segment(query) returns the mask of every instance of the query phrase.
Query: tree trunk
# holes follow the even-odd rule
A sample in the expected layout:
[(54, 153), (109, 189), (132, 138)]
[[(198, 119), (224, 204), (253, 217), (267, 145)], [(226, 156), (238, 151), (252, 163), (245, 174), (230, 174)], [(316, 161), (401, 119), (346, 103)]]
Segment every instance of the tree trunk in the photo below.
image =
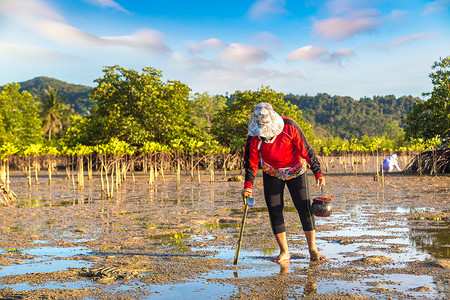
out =
[(181, 168), (179, 159), (177, 156), (177, 189), (180, 189), (181, 183)]
[(48, 183), (50, 187), (52, 183), (52, 163), (51, 156), (48, 161)]
[(35, 183), (37, 184), (39, 183), (38, 176), (38, 158), (39, 157), (35, 156), (35, 162), (34, 160), (35, 170)]
[(27, 157), (28, 163), (27, 172), (28, 170), (28, 186), (31, 187), (31, 162), (29, 157)]
[(210, 162), (210, 183), (214, 183), (214, 158), (212, 155)]

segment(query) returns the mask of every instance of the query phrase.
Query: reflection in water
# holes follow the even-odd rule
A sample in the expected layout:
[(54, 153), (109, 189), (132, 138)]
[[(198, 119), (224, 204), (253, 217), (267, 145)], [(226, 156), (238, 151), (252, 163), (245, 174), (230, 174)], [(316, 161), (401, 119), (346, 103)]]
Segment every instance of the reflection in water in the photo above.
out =
[(257, 251), (261, 253), (266, 257), (274, 256), (278, 254), (279, 254), (279, 248), (275, 248), (276, 247), (272, 248), (263, 248)]
[(146, 239), (157, 240), (159, 241), (153, 244), (156, 245), (163, 245), (175, 247), (173, 249), (179, 252), (189, 251), (191, 249), (190, 248), (186, 246), (186, 240), (190, 238), (192, 236), (191, 235), (175, 233), (176, 234), (172, 234), (150, 235), (144, 238)]
[(413, 222), (410, 229), (411, 233), (410, 238), (415, 247), (432, 255), (436, 258), (450, 258), (450, 246), (450, 235), (449, 233), (450, 223), (449, 219), (443, 219), (439, 217), (426, 218), (420, 217)]
[(5, 229), (10, 231), (13, 232), (18, 232), (23, 231), (22, 227), (19, 225), (15, 225), (17, 226), (5, 227)]
[(90, 197), (85, 198), (83, 195), (78, 195), (78, 198), (74, 197), (70, 200), (57, 200), (59, 199), (52, 200), (52, 194), (49, 194), (48, 199), (32, 199), (31, 197), (26, 201), (20, 201), (19, 203), (19, 207), (33, 206), (40, 207), (63, 207), (70, 206), (83, 205), (88, 203), (92, 203), (92, 198)]
[(290, 261), (288, 260), (286, 261), (280, 262), (280, 274), (287, 274), (289, 271)]
[[(236, 228), (240, 228), (240, 224), (238, 223), (212, 223), (208, 224), (204, 224), (200, 226), (207, 229), (221, 229)], [(248, 225), (247, 226), (248, 228)]]
[[(289, 261), (284, 261), (279, 264), (279, 274), (287, 274), (289, 273), (290, 261), (288, 260)], [(246, 278), (251, 277), (258, 276), (258, 274), (254, 274), (254, 271), (250, 271), (252, 274), (252, 276), (250, 276), (249, 277), (247, 268), (243, 268), (245, 269), (241, 270), (241, 273), (244, 273), (242, 277), (242, 278)], [(239, 278), (239, 266), (235, 266), (235, 270), (233, 272), (233, 277), (235, 278)], [(270, 264), (271, 268), (272, 266), (274, 267), (278, 264), (271, 261), (270, 260)], [(270, 273), (275, 274), (275, 273), (270, 272)], [(259, 274), (262, 275), (264, 274)]]
[(150, 239), (174, 239), (178, 240), (182, 239), (186, 239), (190, 237), (190, 235), (184, 234), (180, 234), (177, 233), (173, 234), (168, 234), (154, 235), (150, 235), (145, 238)]
[(321, 265), (316, 262), (310, 262), (306, 273), (308, 274), (306, 283), (304, 287), (303, 294), (303, 296), (309, 296), (313, 295), (317, 293), (317, 275), (316, 277), (317, 268)]
[(377, 202), (382, 201), (384, 204), (385, 198), (385, 193), (384, 190), (381, 194), (381, 197), (379, 192), (376, 193), (376, 196)]

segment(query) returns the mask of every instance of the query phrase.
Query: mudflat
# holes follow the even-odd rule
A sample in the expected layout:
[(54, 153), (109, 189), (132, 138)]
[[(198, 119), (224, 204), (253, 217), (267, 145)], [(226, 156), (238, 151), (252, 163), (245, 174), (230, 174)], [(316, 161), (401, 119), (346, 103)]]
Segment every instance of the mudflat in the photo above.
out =
[[(86, 181), (83, 190), (73, 188), (64, 173), (54, 176), (51, 187), (46, 182), (45, 173), (40, 174), (39, 183), (28, 187), (26, 176), (19, 172), (11, 173), (11, 188), (17, 195), (18, 203), (0, 209), (0, 299), (286, 299), (446, 299), (450, 298), (450, 176), (411, 175), (400, 173), (385, 173), (384, 183), (375, 181), (373, 172), (353, 173), (336, 168), (325, 175), (327, 183), (323, 196), (333, 196), (333, 213), (327, 218), (316, 217), (318, 250), (329, 258), (326, 262), (310, 262), (306, 243), (298, 216), (287, 190), (285, 194), (285, 220), (292, 261), (279, 265), (270, 260), (278, 254), (277, 244), (272, 234), (263, 197), (261, 171), (257, 175), (253, 193), (256, 204), (249, 209), (237, 268), (233, 263), (244, 206), (240, 194), (242, 183), (226, 180), (240, 172), (216, 173), (213, 184), (206, 173), (201, 176), (201, 184), (184, 174), (178, 190), (175, 175), (159, 176), (153, 185), (148, 185), (148, 174), (137, 174), (134, 181), (130, 176), (109, 200), (101, 196), (99, 174), (94, 174), (93, 181)], [(309, 187), (312, 198), (322, 196), (309, 173)]]

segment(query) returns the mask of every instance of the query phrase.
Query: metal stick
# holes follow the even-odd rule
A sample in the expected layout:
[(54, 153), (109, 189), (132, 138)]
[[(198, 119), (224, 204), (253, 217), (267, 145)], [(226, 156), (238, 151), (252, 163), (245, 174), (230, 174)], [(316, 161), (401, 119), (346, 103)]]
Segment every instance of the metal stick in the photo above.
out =
[[(244, 230), (246, 218), (248, 209), (248, 205), (247, 198), (244, 198), (244, 210), (243, 217), (241, 223), (240, 232), (237, 245), (235, 256), (233, 264), (237, 266), (239, 257), (242, 240), (242, 238)], [(250, 199), (254, 200), (251, 198), (250, 198)]]

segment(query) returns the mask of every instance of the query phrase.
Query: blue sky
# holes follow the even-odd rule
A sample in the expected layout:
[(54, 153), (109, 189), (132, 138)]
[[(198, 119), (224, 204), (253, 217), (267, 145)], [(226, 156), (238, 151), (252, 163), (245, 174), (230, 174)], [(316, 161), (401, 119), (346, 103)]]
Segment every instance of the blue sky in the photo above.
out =
[(77, 84), (95, 86), (94, 80), (102, 76), (102, 67), (115, 65), (140, 71), (147, 65), (163, 71), (163, 80), (178, 80), (188, 85), (194, 93), (231, 94), (238, 90), (256, 90), (262, 86), (269, 86), (279, 92), (314, 95), (320, 93), (352, 97), (356, 99), (377, 95), (416, 96), (432, 90), (429, 74), (433, 63), (450, 54), (450, 0), (423, 1), (415, 0), (377, 0), (373, 1), (357, 0), (306, 1), (286, 0), (223, 1), (115, 0), (0, 0), (0, 85), (28, 80), (38, 76), (46, 76)]

